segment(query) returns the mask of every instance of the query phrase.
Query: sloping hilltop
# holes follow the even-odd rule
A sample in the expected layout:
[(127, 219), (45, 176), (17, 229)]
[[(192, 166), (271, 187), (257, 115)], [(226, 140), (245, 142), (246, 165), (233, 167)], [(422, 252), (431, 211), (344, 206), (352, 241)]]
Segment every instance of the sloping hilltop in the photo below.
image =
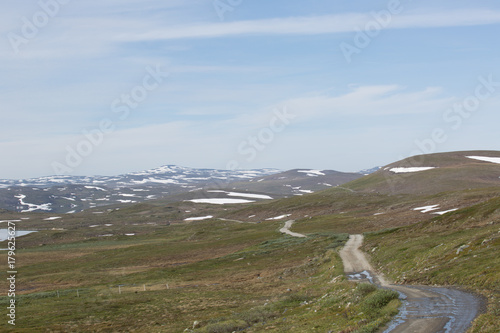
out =
[[(1, 212), (0, 222), (10, 221), (20, 230), (39, 231), (18, 238), (16, 253), (16, 326), (12, 327), (5, 321), (0, 322), (1, 331), (40, 332), (46, 331), (141, 332), (377, 332), (398, 313), (398, 294), (368, 284), (349, 281), (344, 275), (344, 269), (338, 253), (350, 234), (365, 233), (364, 250), (376, 268), (392, 281), (403, 284), (455, 286), (484, 296), (485, 311), (473, 322), (470, 332), (498, 332), (500, 328), (499, 282), (500, 176), (499, 152), (476, 151), (426, 155), (419, 158), (420, 164), (407, 160), (394, 163), (358, 180), (320, 192), (284, 199), (234, 204), (216, 205), (206, 201), (150, 201), (142, 204), (113, 206), (67, 215)], [(302, 238), (281, 234), (280, 229), (293, 219), (292, 232), (307, 235)], [(7, 306), (10, 302), (5, 281), (0, 304)], [(7, 253), (2, 250), (0, 261), (7, 263)]]
[(500, 187), (500, 179), (498, 173), (498, 165), (500, 161), (500, 151), (465, 151), (461, 152), (445, 153), (415, 156), (393, 163), (382, 168), (379, 171), (350, 183), (348, 187), (353, 190), (365, 192), (376, 192), (388, 194), (432, 194), (442, 192), (465, 190), (475, 188)]

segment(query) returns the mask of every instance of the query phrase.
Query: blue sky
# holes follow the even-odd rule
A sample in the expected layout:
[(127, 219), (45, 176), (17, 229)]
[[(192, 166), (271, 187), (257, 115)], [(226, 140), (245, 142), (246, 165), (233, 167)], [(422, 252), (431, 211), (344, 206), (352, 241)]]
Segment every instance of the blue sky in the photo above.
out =
[[(169, 164), (211, 168), (308, 168), (353, 171), (389, 163), (414, 154), (458, 150), (499, 149), (500, 99), (500, 5), (493, 1), (339, 1), (159, 0), (86, 0), (24, 0), (0, 5), (0, 134), (0, 178), (26, 178), (62, 173), (81, 175), (125, 173)], [(132, 98), (127, 105), (122, 98), (127, 95)]]

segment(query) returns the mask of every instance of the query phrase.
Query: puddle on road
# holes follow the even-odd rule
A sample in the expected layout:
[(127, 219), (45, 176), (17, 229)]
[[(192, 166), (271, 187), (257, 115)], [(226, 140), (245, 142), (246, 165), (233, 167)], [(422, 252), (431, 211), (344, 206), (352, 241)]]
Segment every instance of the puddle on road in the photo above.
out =
[(349, 275), (346, 276), (350, 279), (348, 280), (357, 281), (367, 280), (371, 283), (374, 283), (374, 280), (370, 273), (370, 272), (366, 271), (360, 272), (362, 273), (357, 273)]
[(466, 331), (477, 314), (477, 309), (479, 306), (478, 300), (471, 294), (452, 289), (433, 287), (408, 287), (418, 289), (436, 294), (436, 297), (414, 298), (409, 301), (404, 293), (398, 291), (402, 302), (399, 314), (389, 323), (388, 328), (382, 333), (390, 333), (408, 320), (421, 319), (434, 319), (441, 318), (446, 319), (446, 325), (438, 332), (447, 333), (461, 333)]
[(399, 298), (401, 301), (401, 305), (399, 309), (399, 312), (389, 324), (388, 327), (383, 333), (388, 333), (392, 331), (402, 324), (406, 322), (408, 318), (408, 314), (407, 305), (408, 305), (407, 296), (399, 291), (397, 291), (399, 294)]

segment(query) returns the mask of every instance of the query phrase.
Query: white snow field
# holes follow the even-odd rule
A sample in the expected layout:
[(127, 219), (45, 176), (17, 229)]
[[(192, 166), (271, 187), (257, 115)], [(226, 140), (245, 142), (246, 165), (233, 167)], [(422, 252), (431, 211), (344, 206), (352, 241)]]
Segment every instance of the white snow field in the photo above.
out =
[(443, 215), (450, 212), (456, 211), (459, 209), (457, 208), (453, 208), (455, 209), (445, 210), (447, 211), (434, 212), (431, 214)]
[(281, 215), (276, 217), (265, 219), (268, 220), (280, 220), (288, 217), (292, 215), (290, 214), (284, 214), (286, 215)]
[(185, 221), (200, 221), (210, 219), (214, 217), (212, 216), (206, 216), (204, 217), (197, 217), (187, 218), (183, 220)]
[(307, 175), (308, 176), (313, 177), (322, 176), (326, 175), (321, 171), (323, 170), (300, 170), (297, 172), (302, 173), (306, 173)]
[(46, 218), (43, 220), (47, 221), (51, 221), (60, 219), (63, 217), (48, 217), (50, 218)]
[(422, 213), (426, 213), (431, 211), (439, 209), (439, 204), (435, 205), (432, 205), (420, 207), (414, 208), (413, 210), (417, 211), (421, 211)]
[(499, 164), (500, 164), (500, 157), (493, 157), (475, 156), (465, 156), (468, 158), (483, 161)]
[(220, 190), (212, 190), (207, 192), (212, 193), (224, 193), (228, 195), (228, 196), (232, 196), (239, 197), (257, 199), (272, 200), (273, 198), (267, 195), (255, 194), (248, 193), (232, 192), (228, 192)]
[(433, 169), (435, 169), (435, 167), (398, 167), (396, 168), (392, 168), (388, 171), (390, 171), (394, 173), (412, 173), (416, 172), (425, 171)]
[(23, 195), (22, 194), (14, 196), (19, 199), (19, 201), (20, 205), (24, 205), (28, 206), (28, 209), (20, 211), (23, 212), (21, 213), (36, 211), (36, 210), (51, 211), (51, 207), (49, 206), (53, 205), (50, 203), (38, 205), (24, 202), (24, 200), (26, 197), (26, 195)]
[(247, 200), (243, 199), (236, 199), (215, 198), (211, 199), (199, 199), (187, 200), (194, 203), (201, 203), (216, 204), (220, 205), (229, 204), (233, 204), (252, 203), (256, 201)]

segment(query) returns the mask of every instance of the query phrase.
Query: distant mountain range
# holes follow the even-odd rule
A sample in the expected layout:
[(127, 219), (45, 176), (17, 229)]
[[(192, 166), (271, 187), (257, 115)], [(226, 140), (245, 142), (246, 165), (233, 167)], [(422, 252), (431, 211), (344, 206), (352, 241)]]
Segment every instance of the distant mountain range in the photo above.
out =
[(274, 169), (244, 170), (238, 170), (232, 171), (226, 170), (198, 169), (169, 165), (149, 170), (116, 176), (54, 176), (17, 180), (0, 180), (0, 187), (4, 188), (8, 187), (17, 186), (26, 187), (24, 186), (48, 187), (60, 185), (102, 185), (110, 187), (120, 187), (129, 186), (163, 184), (186, 186), (190, 186), (202, 182), (229, 182), (239, 180), (246, 180), (261, 176), (269, 175), (280, 172), (280, 170)]
[(169, 165), (149, 170), (116, 176), (53, 176), (29, 179), (15, 180), (0, 180), (0, 208), (20, 212), (37, 212), (76, 213), (87, 209), (109, 205), (136, 203), (192, 193), (189, 197), (197, 197), (196, 192), (208, 189), (228, 189), (248, 192), (250, 191), (268, 195), (278, 198), (294, 195), (302, 195), (342, 184), (361, 177), (369, 171), (365, 170), (359, 173), (345, 173), (327, 170), (298, 169), (285, 172), (275, 169), (237, 170), (232, 171), (228, 170), (198, 169)]

